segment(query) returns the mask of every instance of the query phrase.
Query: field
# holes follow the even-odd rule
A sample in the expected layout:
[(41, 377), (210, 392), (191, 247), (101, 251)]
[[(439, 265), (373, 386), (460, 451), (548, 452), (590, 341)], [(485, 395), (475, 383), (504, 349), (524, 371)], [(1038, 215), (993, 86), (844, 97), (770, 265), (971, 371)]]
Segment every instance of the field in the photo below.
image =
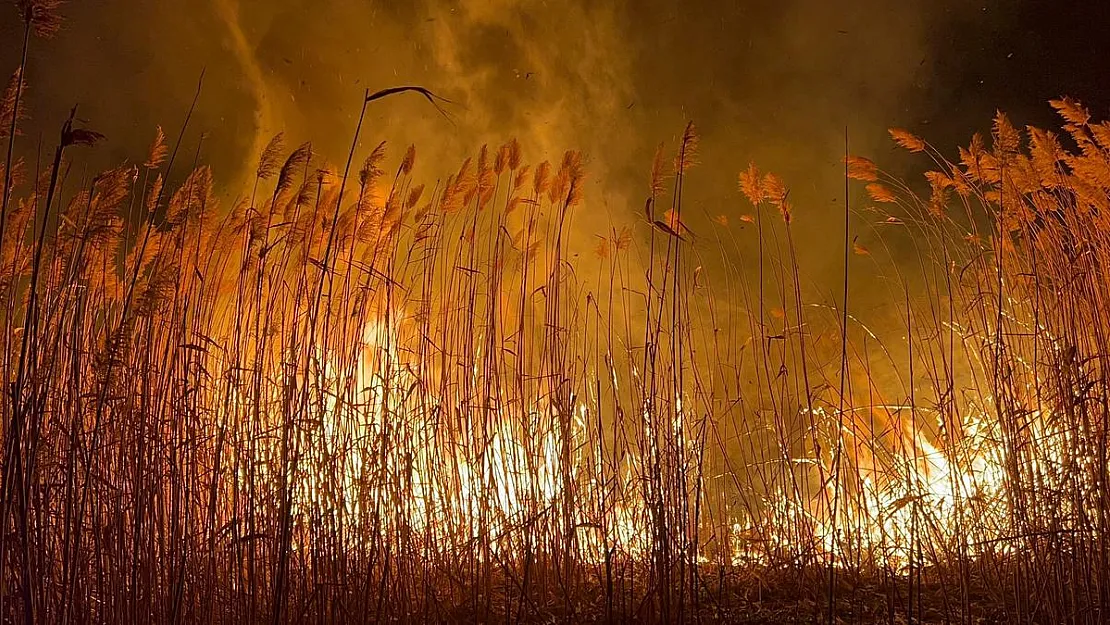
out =
[[(787, 180), (739, 164), (736, 194), (748, 211), (713, 215), (714, 229), (692, 232), (684, 218), (684, 187), (699, 158), (694, 124), (646, 166), (637, 226), (598, 233), (594, 256), (574, 259), (567, 251), (588, 173), (575, 151), (552, 163), (529, 163), (516, 142), (480, 150), (455, 171), (420, 173), (416, 147), (389, 153), (356, 130), (346, 167), (328, 168), (310, 145), (285, 146), (280, 134), (256, 158), (251, 189), (223, 190), (220, 175), (179, 150), (188, 117), (131, 163), (95, 175), (72, 165), (101, 138), (72, 117), (40, 160), (17, 148), (24, 74), (17, 68), (0, 104), (0, 138), (7, 149), (0, 228), (0, 337), (5, 390), (0, 401), (0, 617), (6, 622), (383, 622), (387, 621), (1102, 622), (1110, 605), (1110, 487), (1108, 474), (1110, 314), (1110, 129), (1069, 98), (1051, 102), (1063, 120), (1058, 132), (1014, 128), (1002, 113), (950, 163), (940, 150), (904, 130), (891, 130), (892, 140), (919, 157), (926, 182), (898, 180), (864, 157), (846, 155), (843, 245), (843, 283), (822, 285), (828, 299), (808, 300), (791, 227), (807, 210), (791, 204)], [(874, 329), (853, 315), (848, 266), (872, 268), (894, 328)], [(55, 28), (51, 2), (27, 2), (25, 49)], [(912, 246), (912, 262), (880, 263), (888, 251), (859, 243), (861, 223), (884, 245)], [(755, 246), (755, 265), (739, 262), (741, 246)], [(379, 92), (366, 99), (426, 96)]]

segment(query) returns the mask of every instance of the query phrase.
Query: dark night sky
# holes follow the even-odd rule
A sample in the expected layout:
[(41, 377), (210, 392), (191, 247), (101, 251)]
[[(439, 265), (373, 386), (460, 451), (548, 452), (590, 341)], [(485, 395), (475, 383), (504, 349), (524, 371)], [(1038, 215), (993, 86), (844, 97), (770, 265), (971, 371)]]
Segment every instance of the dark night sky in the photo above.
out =
[(1081, 99), (1098, 118), (1110, 117), (1110, 3), (1093, 0), (1022, 0), (1009, 3), (968, 3), (982, 6), (981, 10), (964, 13), (948, 25), (939, 24), (929, 36), (933, 59), (934, 89), (923, 92), (920, 102), (912, 108), (920, 123), (928, 122), (933, 129), (922, 133), (938, 137), (938, 146), (963, 139), (998, 109), (1006, 110), (1016, 121), (1047, 126), (1057, 122), (1045, 101), (1065, 94)]

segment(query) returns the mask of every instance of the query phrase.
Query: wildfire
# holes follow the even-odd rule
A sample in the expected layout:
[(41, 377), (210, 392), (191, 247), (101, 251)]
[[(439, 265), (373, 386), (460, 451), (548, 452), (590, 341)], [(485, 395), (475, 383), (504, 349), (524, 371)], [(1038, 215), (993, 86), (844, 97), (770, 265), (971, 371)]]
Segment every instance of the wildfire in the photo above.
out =
[[(661, 613), (706, 597), (706, 571), (716, 572), (719, 595), (754, 571), (789, 572), (798, 578), (842, 571), (921, 590), (922, 575), (957, 575), (966, 600), (972, 562), (1021, 568), (1026, 557), (1062, 568), (1061, 553), (1093, 571), (1107, 517), (1105, 391), (1101, 346), (1105, 241), (1063, 245), (1110, 212), (1089, 181), (1065, 179), (1072, 200), (1050, 219), (1029, 217), (1062, 183), (1049, 175), (1044, 154), (990, 153), (974, 142), (963, 165), (929, 177), (939, 198), (884, 223), (917, 228), (940, 258), (919, 300), (901, 283), (905, 320), (890, 343), (836, 306), (814, 306), (805, 300), (791, 228), (804, 217), (779, 179), (749, 166), (739, 180), (754, 209), (756, 269), (726, 265), (724, 287), (705, 269), (692, 215), (683, 215), (681, 189), (695, 162), (696, 132), (689, 125), (669, 175), (659, 153), (640, 232), (614, 227), (585, 268), (568, 233), (584, 193), (581, 156), (567, 152), (558, 167), (525, 165), (515, 142), (480, 153), (427, 192), (414, 179), (414, 148), (387, 181), (384, 144), (373, 150), (355, 176), (344, 180), (303, 145), (281, 162), (278, 138), (264, 150), (251, 198), (219, 212), (210, 169), (198, 168), (163, 202), (161, 131), (144, 169), (121, 166), (69, 200), (56, 222), (35, 216), (38, 188), (9, 215), (13, 226), (0, 235), (8, 318), (7, 478), (24, 507), (6, 510), (23, 533), (25, 565), (65, 579), (37, 589), (50, 610), (104, 611), (173, 613), (178, 602), (206, 603), (234, 622), (281, 614), (291, 596), (304, 611), (342, 596), (363, 607), (369, 596), (404, 608), (503, 601), (519, 613), (558, 594), (569, 615), (573, 597), (604, 593), (606, 607), (653, 600)], [(964, 223), (938, 212), (948, 192), (973, 196), (989, 207), (1011, 191), (1035, 207), (996, 225), (1009, 242), (986, 252)], [(900, 201), (902, 190), (864, 159), (849, 163), (876, 202)], [(141, 226), (127, 226), (118, 213), (125, 206), (149, 206)], [(1024, 173), (1017, 191), (1002, 184), (1001, 161)], [(1069, 128), (1090, 145), (1104, 136), (1073, 123)], [(929, 145), (898, 132), (898, 140), (919, 152)], [(845, 262), (876, 262), (876, 248)], [(1089, 226), (1052, 231), (1069, 218)]]

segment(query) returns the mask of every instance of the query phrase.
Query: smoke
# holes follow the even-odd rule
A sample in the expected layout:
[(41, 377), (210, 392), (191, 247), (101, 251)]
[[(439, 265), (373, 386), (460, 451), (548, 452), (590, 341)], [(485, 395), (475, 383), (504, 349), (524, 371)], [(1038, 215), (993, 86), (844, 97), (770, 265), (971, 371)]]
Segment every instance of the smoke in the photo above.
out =
[[(254, 139), (247, 154), (261, 154), (267, 140), (267, 133), (276, 132), (275, 128), (278, 124), (274, 118), (267, 84), (261, 67), (250, 44), (247, 39), (240, 23), (241, 17), (238, 0), (213, 0), (218, 18), (226, 27), (226, 45), (230, 54), (241, 69), (244, 79), (249, 87), (254, 104)], [(246, 182), (246, 170), (239, 175), (240, 187)]]
[[(53, 40), (32, 42), (29, 108), (35, 115), (20, 143), (31, 154), (41, 134), (49, 144), (57, 123), (75, 101), (91, 127), (109, 136), (109, 147), (96, 156), (108, 162), (139, 158), (159, 123), (171, 133), (183, 117), (201, 70), (206, 70), (204, 92), (185, 147), (189, 156), (212, 164), (229, 197), (241, 192), (262, 145), (278, 130), (297, 141), (312, 140), (317, 153), (334, 163), (345, 158), (364, 90), (407, 84), (420, 84), (454, 101), (449, 121), (415, 96), (398, 96), (370, 106), (361, 149), (387, 139), (397, 157), (409, 142), (420, 146), (420, 170), (433, 177), (450, 170), (480, 146), (518, 138), (530, 159), (558, 159), (565, 148), (584, 152), (589, 178), (587, 206), (574, 225), (585, 248), (612, 224), (630, 223), (643, 205), (652, 153), (661, 141), (674, 148), (687, 119), (695, 121), (701, 135), (701, 165), (691, 173), (686, 218), (695, 232), (711, 230), (710, 215), (750, 212), (736, 190), (736, 174), (751, 160), (782, 175), (791, 187), (806, 271), (819, 284), (841, 243), (826, 234), (843, 211), (841, 162), (846, 128), (855, 153), (887, 155), (886, 126), (914, 124), (932, 82), (933, 34), (967, 10), (954, 1), (904, 0), (734, 2), (639, 0), (588, 2), (413, 0), (378, 2), (363, 0), (220, 0), (149, 2), (105, 0), (68, 3), (65, 30)], [(1, 60), (13, 69), (18, 52), (8, 45)], [(5, 22), (2, 31), (8, 42), (18, 25)]]

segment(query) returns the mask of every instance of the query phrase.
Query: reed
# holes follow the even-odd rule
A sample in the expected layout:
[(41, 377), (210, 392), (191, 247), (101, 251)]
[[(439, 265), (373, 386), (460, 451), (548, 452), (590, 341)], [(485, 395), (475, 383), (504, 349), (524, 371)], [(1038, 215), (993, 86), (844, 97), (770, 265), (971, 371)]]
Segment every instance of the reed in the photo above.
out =
[[(515, 141), (480, 152), (449, 176), (421, 178), (415, 146), (393, 161), (384, 144), (360, 155), (361, 121), (342, 172), (327, 165), (308, 143), (287, 152), (280, 134), (245, 169), (256, 173), (242, 203), (223, 207), (217, 173), (179, 153), (188, 115), (172, 148), (160, 127), (144, 160), (80, 180), (67, 176), (69, 162), (102, 137), (67, 120), (48, 168), (27, 177), (13, 147), (24, 75), (19, 70), (0, 107), (9, 142), (0, 238), (3, 355), (0, 618), (27, 622), (576, 621), (737, 621), (1098, 622), (1109, 605), (1107, 456), (1110, 223), (1110, 128), (1068, 98), (1052, 102), (1063, 118), (1061, 135), (995, 118), (989, 142), (977, 135), (955, 163), (907, 130), (890, 132), (899, 145), (926, 158), (928, 193), (856, 155), (845, 160), (846, 193), (843, 284), (836, 300), (816, 299), (799, 262), (792, 224), (808, 217), (779, 178), (750, 166), (740, 174), (736, 201), (751, 207), (700, 220), (683, 202), (699, 159), (696, 129), (688, 124), (678, 145), (661, 149), (646, 179), (644, 219), (599, 235), (595, 258), (576, 262), (568, 251), (587, 175), (578, 152), (531, 166)], [(848, 276), (886, 290), (891, 328), (873, 327), (851, 309)], [(57, 3), (22, 3), (27, 33), (48, 34)], [(889, 262), (893, 242), (913, 245), (912, 261)], [(365, 94), (363, 105), (406, 90), (440, 101), (421, 87)]]

